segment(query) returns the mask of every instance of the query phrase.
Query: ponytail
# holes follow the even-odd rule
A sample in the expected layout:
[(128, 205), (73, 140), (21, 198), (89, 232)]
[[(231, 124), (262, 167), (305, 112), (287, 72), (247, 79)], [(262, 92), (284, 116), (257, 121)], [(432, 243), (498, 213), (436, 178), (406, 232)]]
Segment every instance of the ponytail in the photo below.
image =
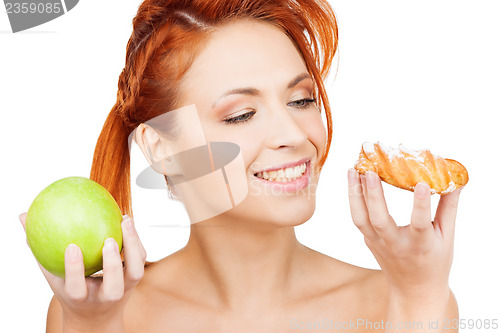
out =
[(98, 138), (94, 153), (90, 176), (91, 180), (95, 181), (107, 189), (117, 202), (121, 210), (122, 214), (126, 214), (132, 217), (131, 201), (130, 178), (130, 166), (129, 137), (130, 131), (123, 118), (118, 112), (119, 104), (118, 102), (110, 112), (104, 124), (101, 132)]

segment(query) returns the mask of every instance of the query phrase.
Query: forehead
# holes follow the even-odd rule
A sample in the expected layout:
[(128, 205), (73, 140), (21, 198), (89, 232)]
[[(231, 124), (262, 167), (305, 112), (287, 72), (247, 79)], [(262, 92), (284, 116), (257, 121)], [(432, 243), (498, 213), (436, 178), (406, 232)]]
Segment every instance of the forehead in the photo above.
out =
[(253, 87), (264, 90), (280, 84), (285, 85), (296, 75), (307, 72), (303, 59), (292, 41), (282, 30), (268, 23), (247, 20), (229, 23), (219, 28), (211, 34), (207, 43), (195, 60), (184, 78), (181, 87), (182, 95), (188, 98), (194, 98), (193, 93), (199, 94), (201, 89), (208, 95), (222, 93), (227, 90), (242, 87)]

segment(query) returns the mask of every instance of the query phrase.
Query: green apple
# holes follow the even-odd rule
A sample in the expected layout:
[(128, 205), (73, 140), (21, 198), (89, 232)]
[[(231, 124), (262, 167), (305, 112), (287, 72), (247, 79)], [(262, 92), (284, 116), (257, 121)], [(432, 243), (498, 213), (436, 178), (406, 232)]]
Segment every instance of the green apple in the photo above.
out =
[(105, 239), (112, 237), (116, 240), (121, 252), (122, 242), (121, 224), (122, 214), (118, 205), (109, 192), (98, 183), (83, 177), (67, 177), (53, 183), (41, 191), (30, 206), (26, 218), (26, 232), (28, 243), (35, 257), (42, 266), (54, 275), (64, 277), (65, 270), (64, 255), (67, 246), (72, 243), (78, 245), (82, 251), (86, 277), (102, 269), (103, 260), (102, 251)]

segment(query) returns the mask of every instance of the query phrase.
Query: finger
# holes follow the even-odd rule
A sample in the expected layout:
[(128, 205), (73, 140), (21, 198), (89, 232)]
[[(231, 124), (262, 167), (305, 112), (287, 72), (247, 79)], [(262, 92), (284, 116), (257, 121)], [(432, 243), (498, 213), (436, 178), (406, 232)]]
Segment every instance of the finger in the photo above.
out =
[(397, 240), (397, 226), (389, 214), (385, 200), (381, 182), (377, 174), (371, 171), (365, 173), (366, 179), (366, 195), (365, 197), (370, 221), (373, 228), (379, 237), (390, 242)]
[(102, 252), (103, 254), (103, 281), (100, 287), (99, 294), (100, 300), (104, 302), (115, 302), (119, 300), (123, 297), (124, 289), (124, 283), (122, 263), (117, 242), (112, 238), (106, 239)]
[(372, 238), (377, 236), (370, 223), (367, 209), (363, 195), (363, 185), (362, 187), (360, 176), (357, 171), (353, 168), (348, 170), (348, 191), (350, 208), (352, 219), (357, 228), (361, 231), (365, 237)]
[(365, 207), (366, 205), (366, 200), (365, 198), (367, 197), (366, 186), (366, 175), (360, 175), (360, 178), (362, 186), (362, 190), (363, 198), (365, 202)]
[(433, 235), (433, 229), (431, 211), (431, 197), (429, 184), (424, 183), (418, 183), (414, 189), (414, 201), (410, 226), (410, 236), (416, 241), (421, 243)]
[[(26, 212), (19, 214), (19, 219), (22, 225), (25, 232), (26, 232), (26, 220), (27, 212)], [(26, 239), (26, 245), (27, 243), (28, 247), (30, 247), (27, 237)]]
[(24, 231), (26, 228), (25, 224), (26, 222), (26, 218), (27, 212), (23, 212), (25, 213), (21, 213), (19, 216), (19, 218), (23, 227)]
[(85, 271), (82, 252), (78, 246), (74, 244), (69, 244), (65, 251), (65, 273), (64, 286), (66, 297), (73, 302), (82, 302), (87, 299), (88, 293), (85, 277)]
[(129, 289), (135, 286), (143, 276), (144, 272), (144, 265), (146, 258), (146, 253), (136, 231), (132, 217), (128, 217), (123, 220), (122, 225), (123, 242), (125, 263), (125, 288)]
[(441, 195), (439, 203), (436, 211), (435, 222), (441, 230), (442, 235), (445, 236), (447, 235), (452, 237), (455, 229), (455, 224), (458, 206), (459, 198), (462, 188), (458, 189), (445, 195)]

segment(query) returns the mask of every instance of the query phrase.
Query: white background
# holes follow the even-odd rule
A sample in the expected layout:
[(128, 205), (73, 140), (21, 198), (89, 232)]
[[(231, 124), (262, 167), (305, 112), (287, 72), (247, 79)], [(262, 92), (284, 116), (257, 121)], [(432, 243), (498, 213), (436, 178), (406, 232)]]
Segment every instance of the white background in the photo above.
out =
[[(350, 218), (346, 187), (346, 171), (356, 160), (362, 142), (379, 140), (387, 145), (403, 144), (412, 149), (429, 148), (436, 154), (461, 161), (469, 170), (470, 182), (462, 192), (456, 231), (455, 254), (450, 281), (459, 303), (461, 317), (467, 319), (500, 319), (499, 282), (500, 227), (498, 190), (500, 85), (500, 2), (496, 0), (413, 1), (331, 0), (339, 20), (340, 34), (340, 56), (327, 84), (333, 110), (334, 130), (332, 150), (323, 171), (319, 189), (317, 211), (312, 219), (297, 229), (299, 239), (308, 246), (346, 262), (370, 268), (378, 267)], [(27, 246), (18, 215), (26, 210), (39, 191), (54, 181), (67, 176), (89, 176), (94, 146), (105, 118), (115, 101), (118, 77), (124, 65), (126, 44), (132, 30), (131, 23), (140, 1), (83, 0), (69, 13), (53, 21), (20, 33), (12, 34), (3, 7), (0, 14), (0, 113), (3, 126), (1, 132), (1, 220), (0, 244), (1, 266), (0, 279), (1, 326), (11, 332), (44, 332), (46, 311), (52, 293)], [(168, 202), (166, 192), (133, 188), (133, 206), (138, 230), (152, 262), (181, 248), (187, 240), (186, 216), (179, 204)], [(390, 211), (399, 224), (407, 224), (411, 213), (412, 193), (384, 186)], [(145, 161), (134, 151), (132, 172), (136, 174), (144, 168)], [(155, 227), (162, 224), (181, 224), (185, 227)], [(434, 210), (439, 199), (436, 195), (433, 199)]]

